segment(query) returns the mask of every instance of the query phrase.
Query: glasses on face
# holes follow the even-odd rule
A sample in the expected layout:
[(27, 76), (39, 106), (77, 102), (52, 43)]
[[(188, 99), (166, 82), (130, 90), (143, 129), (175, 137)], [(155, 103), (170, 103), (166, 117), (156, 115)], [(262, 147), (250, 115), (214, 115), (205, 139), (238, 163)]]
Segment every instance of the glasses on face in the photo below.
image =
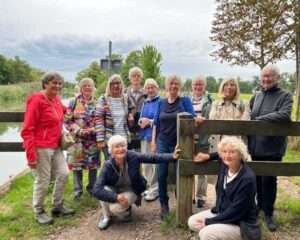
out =
[(121, 85), (121, 82), (117, 81), (113, 82), (111, 82), (110, 85)]
[(62, 86), (63, 84), (63, 82), (62, 81), (53, 80), (49, 82), (49, 83), (53, 85)]

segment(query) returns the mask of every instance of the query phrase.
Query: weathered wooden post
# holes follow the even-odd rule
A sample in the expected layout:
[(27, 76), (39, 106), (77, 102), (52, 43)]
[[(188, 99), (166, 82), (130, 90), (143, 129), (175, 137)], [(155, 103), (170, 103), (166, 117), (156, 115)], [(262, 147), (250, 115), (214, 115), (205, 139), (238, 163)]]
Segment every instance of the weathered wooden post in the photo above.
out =
[(180, 159), (178, 162), (177, 175), (177, 189), (176, 224), (179, 226), (186, 226), (188, 217), (192, 214), (192, 203), (193, 181), (193, 175), (187, 176), (180, 176), (181, 167), (180, 162), (183, 161), (192, 161), (193, 157), (194, 147), (194, 125), (193, 116), (188, 113), (179, 113), (177, 119), (177, 141), (182, 151)]

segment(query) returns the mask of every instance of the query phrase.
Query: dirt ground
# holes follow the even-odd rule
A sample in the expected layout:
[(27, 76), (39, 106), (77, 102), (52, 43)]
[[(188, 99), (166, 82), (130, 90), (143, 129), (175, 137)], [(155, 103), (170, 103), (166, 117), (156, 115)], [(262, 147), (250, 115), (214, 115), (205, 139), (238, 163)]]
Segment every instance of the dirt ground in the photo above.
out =
[[(53, 235), (47, 236), (46, 240), (107, 240), (148, 240), (152, 239), (159, 240), (194, 240), (198, 238), (187, 230), (178, 228), (174, 229), (170, 229), (170, 231), (163, 231), (161, 227), (161, 222), (159, 216), (159, 204), (158, 200), (153, 202), (143, 202), (142, 207), (139, 208), (133, 207), (133, 221), (129, 223), (122, 223), (114, 222), (106, 231), (99, 231), (96, 226), (98, 222), (101, 209), (93, 210), (87, 213), (82, 217), (78, 226), (70, 227), (72, 228), (63, 229)], [(300, 227), (292, 229), (294, 231), (281, 229), (272, 235), (270, 232), (268, 239), (271, 240), (285, 240), (300, 239)], [(292, 189), (299, 189), (286, 178), (280, 178), (279, 182), (280, 188), (290, 191)], [(209, 184), (208, 193), (207, 208), (211, 207), (214, 201), (214, 191), (213, 186)], [(170, 204), (171, 208), (175, 209), (175, 200), (174, 193), (170, 193)], [(293, 195), (300, 196), (300, 192), (298, 190), (294, 190)]]

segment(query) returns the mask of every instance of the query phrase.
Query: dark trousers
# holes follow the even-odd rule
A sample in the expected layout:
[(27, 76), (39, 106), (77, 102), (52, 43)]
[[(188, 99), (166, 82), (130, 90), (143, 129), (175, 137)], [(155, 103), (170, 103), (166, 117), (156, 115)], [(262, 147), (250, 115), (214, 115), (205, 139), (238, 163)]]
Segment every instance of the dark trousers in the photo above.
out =
[[(83, 191), (83, 186), (82, 182), (83, 176), (83, 170), (74, 170), (73, 173), (73, 192), (76, 194), (81, 194)], [(92, 193), (93, 188), (96, 181), (97, 175), (97, 169), (90, 169), (92, 170), (88, 170), (88, 185), (86, 186), (86, 190), (90, 193)]]
[[(277, 177), (275, 176), (258, 176), (256, 177), (257, 185), (257, 198), (258, 208), (262, 209), (267, 216), (271, 216), (273, 215), (275, 200), (276, 202), (277, 186)], [(253, 160), (262, 161), (280, 161), (283, 159), (281, 158), (276, 158), (256, 157), (254, 155)]]
[[(168, 205), (168, 201), (169, 199), (167, 191), (167, 187), (168, 169), (168, 163), (159, 163), (158, 166), (157, 171), (158, 169), (158, 175), (159, 195), (159, 199), (161, 204), (164, 205)], [(157, 152), (160, 153), (173, 153), (174, 149), (175, 149), (175, 145), (172, 145), (164, 142), (158, 139), (157, 142)], [(176, 162), (173, 163), (173, 166), (174, 176), (176, 176), (176, 172), (177, 166)]]

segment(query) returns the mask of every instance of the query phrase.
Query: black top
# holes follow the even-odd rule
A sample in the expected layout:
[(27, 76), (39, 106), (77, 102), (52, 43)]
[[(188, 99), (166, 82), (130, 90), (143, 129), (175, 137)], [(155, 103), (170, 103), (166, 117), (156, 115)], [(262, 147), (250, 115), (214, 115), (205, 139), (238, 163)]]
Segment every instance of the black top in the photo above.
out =
[(224, 190), (224, 178), (228, 173), (228, 168), (219, 158), (218, 154), (213, 153), (210, 158), (211, 160), (215, 159), (219, 159), (221, 165), (216, 186), (216, 191), (217, 195), (216, 206), (212, 210), (213, 213), (217, 214), (217, 216), (210, 218), (206, 218), (205, 223), (206, 225), (219, 223), (230, 224), (234, 224), (239, 225), (241, 221), (251, 223), (255, 223), (257, 218), (256, 209), (255, 199), (256, 191), (256, 179), (255, 175), (251, 169), (247, 165), (243, 163), (242, 167), (240, 171), (236, 177), (230, 182), (226, 184), (226, 188)]

